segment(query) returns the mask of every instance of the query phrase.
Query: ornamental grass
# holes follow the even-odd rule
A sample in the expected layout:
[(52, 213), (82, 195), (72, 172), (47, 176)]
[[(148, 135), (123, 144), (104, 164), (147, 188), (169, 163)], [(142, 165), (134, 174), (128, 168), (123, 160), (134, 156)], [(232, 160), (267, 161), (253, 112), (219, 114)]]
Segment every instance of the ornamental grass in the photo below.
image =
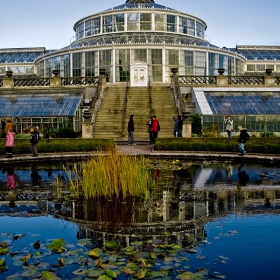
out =
[[(154, 186), (155, 183), (151, 173), (145, 164), (144, 157), (142, 156), (132, 156), (120, 154), (113, 149), (108, 151), (106, 155), (100, 151), (97, 156), (86, 161), (82, 162), (82, 179), (81, 186), (83, 194), (86, 199), (93, 197), (102, 196), (107, 198), (120, 196), (124, 198), (127, 196), (143, 197), (148, 198), (148, 189)], [(72, 189), (76, 190), (75, 181), (70, 180), (70, 184)]]

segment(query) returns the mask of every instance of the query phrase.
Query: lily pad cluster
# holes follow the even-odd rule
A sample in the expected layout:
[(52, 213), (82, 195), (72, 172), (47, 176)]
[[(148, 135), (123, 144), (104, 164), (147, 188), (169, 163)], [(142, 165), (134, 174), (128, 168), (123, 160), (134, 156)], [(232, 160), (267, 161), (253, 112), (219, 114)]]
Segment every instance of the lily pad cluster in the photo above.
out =
[[(210, 269), (202, 266), (198, 268), (191, 267), (190, 262), (191, 257), (202, 261), (206, 258), (199, 253), (199, 248), (200, 244), (206, 244), (204, 239), (203, 242), (187, 234), (188, 246), (183, 248), (182, 246), (172, 240), (172, 233), (165, 231), (162, 235), (155, 238), (148, 238), (133, 236), (129, 236), (130, 240), (129, 244), (120, 240), (120, 238), (108, 240), (103, 240), (103, 244), (96, 245), (91, 238), (80, 239), (74, 243), (68, 243), (62, 238), (44, 241), (39, 239), (34, 242), (28, 244), (28, 240), (40, 238), (34, 234), (30, 236), (24, 235), (1, 234), (1, 248), (7, 250), (2, 250), (0, 261), (0, 278), (3, 277), (8, 280), (22, 280), (26, 279), (41, 280), (46, 280), (73, 279), (77, 280), (98, 279), (102, 280), (119, 279), (201, 279), (224, 278), (222, 274), (218, 272), (210, 273)], [(219, 256), (220, 262), (227, 262), (227, 257)], [(20, 240), (25, 242), (25, 246), (16, 243)]]

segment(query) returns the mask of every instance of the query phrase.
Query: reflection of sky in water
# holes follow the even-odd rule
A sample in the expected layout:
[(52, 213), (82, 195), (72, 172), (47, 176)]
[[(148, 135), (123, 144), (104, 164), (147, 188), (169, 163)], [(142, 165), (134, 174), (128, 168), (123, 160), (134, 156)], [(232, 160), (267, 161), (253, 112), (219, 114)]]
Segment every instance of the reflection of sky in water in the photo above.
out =
[(192, 166), (191, 168), (193, 176), (192, 181), (193, 186), (196, 190), (202, 188), (206, 185), (229, 184), (237, 184), (240, 180), (239, 175), (241, 171), (245, 172), (249, 176), (249, 180), (247, 186), (267, 184), (276, 185), (280, 185), (280, 176), (279, 167), (275, 166), (269, 164), (267, 165), (245, 163), (230, 163), (231, 170), (231, 174), (228, 175), (226, 168), (228, 168), (228, 164), (218, 163), (205, 166)]

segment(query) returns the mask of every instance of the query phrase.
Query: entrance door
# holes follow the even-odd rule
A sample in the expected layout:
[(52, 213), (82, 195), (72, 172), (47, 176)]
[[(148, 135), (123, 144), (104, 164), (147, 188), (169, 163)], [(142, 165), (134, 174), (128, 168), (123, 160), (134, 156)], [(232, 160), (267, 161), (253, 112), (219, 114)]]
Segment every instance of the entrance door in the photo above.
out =
[(131, 67), (131, 74), (132, 72), (131, 79), (131, 86), (147, 86), (147, 66), (135, 66)]

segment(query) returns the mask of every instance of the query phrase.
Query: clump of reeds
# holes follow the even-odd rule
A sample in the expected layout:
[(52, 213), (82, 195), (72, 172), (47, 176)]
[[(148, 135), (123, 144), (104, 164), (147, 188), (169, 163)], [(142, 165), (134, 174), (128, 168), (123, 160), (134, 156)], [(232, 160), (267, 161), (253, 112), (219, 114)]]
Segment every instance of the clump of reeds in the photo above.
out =
[(148, 195), (148, 188), (154, 185), (154, 181), (149, 170), (145, 167), (144, 157), (139, 157), (120, 154), (113, 150), (109, 150), (107, 156), (100, 152), (96, 158), (94, 158), (82, 163), (82, 186), (83, 192), (86, 198), (100, 196), (108, 197), (119, 196), (125, 197), (129, 195), (147, 197)]

